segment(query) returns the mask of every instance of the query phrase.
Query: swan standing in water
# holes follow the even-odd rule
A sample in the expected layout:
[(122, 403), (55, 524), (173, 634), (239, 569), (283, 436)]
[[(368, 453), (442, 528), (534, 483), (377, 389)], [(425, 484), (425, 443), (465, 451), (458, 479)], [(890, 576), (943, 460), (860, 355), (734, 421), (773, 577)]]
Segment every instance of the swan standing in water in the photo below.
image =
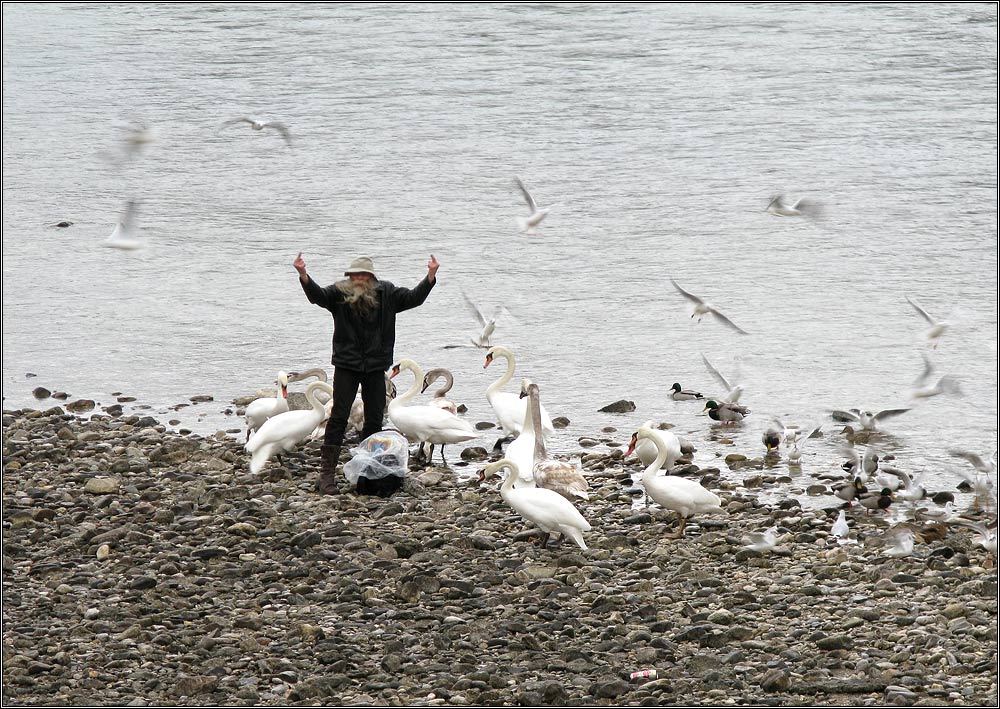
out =
[(278, 397), (264, 397), (256, 399), (247, 406), (245, 412), (245, 418), (247, 427), (246, 438), (248, 442), (252, 434), (262, 426), (266, 420), (289, 410), (287, 389), (289, 382), (289, 375), (283, 371), (279, 371), (275, 383), (281, 388)]
[(525, 379), (522, 384), (521, 397), (528, 397), (531, 423), (534, 441), (532, 477), (536, 486), (554, 491), (571, 501), (575, 498), (589, 499), (589, 484), (578, 467), (569, 463), (550, 458), (547, 454), (540, 419), (540, 402), (538, 385)]
[[(508, 437), (514, 436), (522, 432), (528, 403), (517, 395), (500, 390), (512, 379), (515, 369), (515, 358), (511, 350), (502, 346), (494, 346), (489, 349), (486, 355), (484, 369), (490, 366), (496, 356), (504, 357), (508, 363), (505, 373), (486, 389), (486, 396), (503, 430)], [(541, 423), (545, 435), (551, 435), (554, 431), (551, 420), (545, 408), (541, 407)], [(497, 447), (503, 441), (497, 441)]]
[(428, 371), (423, 377), (422, 384), (421, 393), (425, 392), (437, 379), (444, 379), (444, 385), (434, 392), (430, 405), (438, 407), (457, 415), (457, 404), (444, 396), (452, 389), (454, 382), (453, 374), (446, 368), (435, 368)]
[(722, 511), (720, 498), (694, 481), (671, 475), (659, 476), (658, 472), (669, 455), (669, 451), (662, 438), (651, 429), (644, 426), (634, 433), (626, 453), (626, 457), (632, 454), (638, 441), (642, 439), (652, 440), (657, 447), (658, 457), (644, 471), (642, 479), (647, 496), (662, 507), (677, 512), (680, 522), (678, 532), (669, 538), (679, 538), (683, 536), (687, 518), (695, 514), (703, 514)]
[[(668, 453), (661, 464), (661, 468), (670, 471), (683, 454), (683, 450), (679, 438), (671, 432), (655, 428), (653, 420), (648, 420), (640, 427), (651, 431), (652, 435), (659, 438), (663, 446), (667, 449)], [(644, 466), (648, 466), (656, 460), (659, 454), (659, 449), (649, 437), (637, 440), (634, 451)]]
[(591, 531), (591, 526), (569, 500), (552, 490), (538, 487), (514, 489), (514, 480), (521, 476), (516, 464), (506, 457), (487, 466), (484, 470), (484, 475), (495, 473), (505, 468), (509, 470), (500, 489), (501, 496), (512, 509), (539, 528), (545, 534), (541, 546), (545, 548), (552, 533), (557, 532), (570, 538), (583, 550), (588, 549), (581, 533)]
[(325, 412), (322, 403), (316, 398), (316, 392), (321, 390), (333, 397), (333, 389), (327, 382), (317, 381), (309, 384), (305, 393), (311, 408), (307, 410), (287, 411), (267, 419), (263, 424), (250, 438), (245, 447), (252, 455), (250, 465), (250, 473), (257, 474), (271, 458), (283, 452), (291, 450), (311, 433), (322, 419)]
[(388, 415), (394, 426), (402, 432), (408, 439), (421, 443), (431, 443), (430, 453), (432, 456), (434, 444), (441, 445), (442, 460), (447, 467), (444, 455), (445, 444), (463, 442), (476, 438), (479, 434), (472, 425), (450, 412), (436, 406), (424, 405), (408, 406), (409, 401), (419, 393), (425, 375), (420, 367), (412, 360), (404, 358), (393, 367), (391, 377), (395, 377), (403, 369), (408, 369), (414, 376), (414, 383), (407, 392), (391, 401), (388, 406)]

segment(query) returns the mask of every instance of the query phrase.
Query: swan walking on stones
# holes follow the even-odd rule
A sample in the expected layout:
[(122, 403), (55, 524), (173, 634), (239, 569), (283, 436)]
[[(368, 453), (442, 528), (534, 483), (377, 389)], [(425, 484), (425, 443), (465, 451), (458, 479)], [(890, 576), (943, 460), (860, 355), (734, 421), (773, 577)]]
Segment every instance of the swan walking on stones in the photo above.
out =
[(514, 489), (514, 481), (520, 474), (515, 463), (506, 457), (487, 466), (484, 470), (484, 476), (495, 473), (505, 468), (509, 471), (505, 477), (500, 489), (501, 496), (510, 507), (524, 518), (538, 527), (544, 534), (541, 546), (545, 548), (552, 533), (557, 532), (570, 538), (583, 550), (588, 549), (581, 533), (591, 531), (591, 526), (569, 500), (552, 490), (538, 487)]
[(643, 439), (652, 440), (657, 447), (658, 457), (644, 471), (642, 480), (647, 496), (662, 507), (676, 512), (680, 520), (679, 530), (670, 538), (679, 538), (683, 536), (687, 518), (695, 514), (703, 514), (722, 511), (720, 498), (694, 481), (671, 475), (659, 476), (658, 473), (669, 454), (668, 448), (664, 443), (664, 437), (674, 435), (667, 432), (656, 432), (645, 426), (633, 434), (625, 457), (632, 454), (638, 441)]
[(283, 452), (291, 450), (314, 430), (325, 414), (323, 405), (316, 396), (316, 391), (323, 390), (333, 397), (333, 389), (327, 382), (317, 381), (309, 384), (305, 393), (311, 408), (306, 410), (287, 411), (267, 419), (246, 443), (245, 449), (251, 453), (250, 473), (257, 474), (271, 458)]
[(272, 417), (285, 412), (289, 411), (288, 398), (288, 391), (289, 375), (283, 371), (279, 371), (276, 378), (275, 383), (281, 388), (276, 397), (262, 397), (254, 400), (246, 407), (245, 418), (247, 426), (246, 439), (250, 440), (252, 434), (262, 426), (265, 421)]
[(404, 358), (392, 368), (391, 378), (397, 376), (402, 369), (408, 369), (414, 376), (414, 383), (406, 393), (393, 399), (388, 405), (388, 415), (394, 426), (412, 441), (431, 444), (430, 456), (436, 443), (441, 446), (442, 460), (447, 467), (444, 451), (445, 444), (463, 442), (476, 438), (479, 434), (472, 425), (450, 412), (436, 406), (424, 405), (407, 405), (419, 393), (424, 379), (424, 373), (417, 363), (412, 360)]

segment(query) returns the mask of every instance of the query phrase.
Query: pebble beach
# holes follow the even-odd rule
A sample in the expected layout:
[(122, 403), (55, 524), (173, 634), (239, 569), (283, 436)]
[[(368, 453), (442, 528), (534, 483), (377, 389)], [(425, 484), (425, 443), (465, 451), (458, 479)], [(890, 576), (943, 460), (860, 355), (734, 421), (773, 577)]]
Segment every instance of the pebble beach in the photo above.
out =
[[(195, 435), (119, 408), (83, 416), (64, 406), (3, 412), (3, 689), (5, 705), (567, 705), (624, 706), (701, 705), (995, 706), (997, 702), (997, 577), (995, 560), (963, 529), (927, 524), (912, 557), (890, 558), (876, 541), (888, 524), (877, 515), (849, 509), (853, 544), (839, 544), (829, 534), (840, 501), (805, 510), (794, 498), (764, 505), (754, 490), (708, 468), (683, 471), (722, 497), (724, 513), (692, 518), (682, 539), (667, 538), (677, 527), (673, 513), (635, 503), (641, 465), (618, 450), (580, 450), (592, 495), (577, 506), (592, 525), (584, 551), (568, 542), (542, 549), (533, 539), (537, 532), (502, 502), (497, 479), (477, 480), (488, 452), (449, 450), (453, 468), (412, 468), (404, 490), (386, 499), (344, 493), (330, 498), (315, 494), (320, 444), (312, 441), (252, 476), (240, 434)], [(779, 546), (765, 553), (745, 549), (743, 536), (774, 525), (780, 529)], [(623, 446), (632, 432), (623, 430), (593, 435)]]

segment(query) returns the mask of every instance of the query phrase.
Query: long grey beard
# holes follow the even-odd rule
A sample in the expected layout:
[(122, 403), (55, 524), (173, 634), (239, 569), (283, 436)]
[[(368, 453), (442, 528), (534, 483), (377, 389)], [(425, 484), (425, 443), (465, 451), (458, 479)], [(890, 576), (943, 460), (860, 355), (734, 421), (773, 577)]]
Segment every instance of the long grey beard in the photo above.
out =
[(335, 283), (338, 289), (344, 296), (346, 302), (359, 312), (367, 314), (375, 310), (378, 306), (378, 294), (374, 283), (358, 283), (348, 280), (343, 280)]

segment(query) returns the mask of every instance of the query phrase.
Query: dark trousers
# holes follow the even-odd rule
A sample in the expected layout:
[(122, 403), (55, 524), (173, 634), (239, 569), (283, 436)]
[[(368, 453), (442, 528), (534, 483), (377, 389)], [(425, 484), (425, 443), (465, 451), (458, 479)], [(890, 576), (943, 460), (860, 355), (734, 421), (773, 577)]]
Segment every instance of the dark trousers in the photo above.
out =
[(334, 394), (332, 410), (325, 430), (324, 443), (328, 445), (342, 445), (350, 412), (360, 384), (365, 414), (365, 420), (361, 435), (362, 440), (382, 429), (382, 425), (386, 401), (385, 374), (381, 371), (362, 372), (335, 366), (333, 381)]

